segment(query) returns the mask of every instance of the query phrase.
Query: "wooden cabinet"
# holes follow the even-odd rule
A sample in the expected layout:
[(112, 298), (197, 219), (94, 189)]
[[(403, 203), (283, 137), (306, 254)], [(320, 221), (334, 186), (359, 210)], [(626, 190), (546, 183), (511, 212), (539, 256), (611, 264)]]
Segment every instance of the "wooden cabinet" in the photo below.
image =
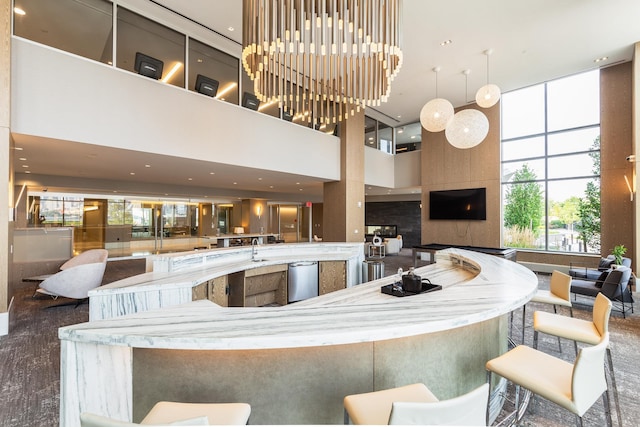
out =
[(346, 262), (342, 261), (319, 261), (319, 295), (321, 295), (345, 288), (346, 286)]
[(288, 264), (282, 264), (269, 266), (259, 267), (229, 275), (229, 305), (237, 307), (254, 307), (263, 306), (271, 304), (283, 305), (287, 305), (287, 278)]
[(207, 299), (221, 306), (225, 307), (229, 306), (229, 301), (228, 276), (221, 276), (195, 286), (192, 290), (192, 301)]
[[(277, 305), (287, 305), (287, 289), (288, 264), (275, 265), (258, 267), (216, 278), (194, 287), (192, 293), (192, 300), (207, 299), (223, 307), (258, 307), (272, 304)], [(346, 288), (346, 261), (319, 261), (319, 295)]]

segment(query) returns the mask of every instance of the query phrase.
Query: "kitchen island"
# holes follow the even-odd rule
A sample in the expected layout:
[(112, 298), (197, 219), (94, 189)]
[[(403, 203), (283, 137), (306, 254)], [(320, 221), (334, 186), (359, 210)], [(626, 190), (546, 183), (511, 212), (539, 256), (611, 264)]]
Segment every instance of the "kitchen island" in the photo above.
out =
[[(394, 281), (392, 276), (281, 307), (225, 308), (206, 300), (61, 328), (61, 425), (77, 427), (79, 412), (88, 411), (126, 421), (139, 421), (155, 402), (162, 400), (201, 402), (246, 402), (252, 405), (250, 424), (341, 424), (343, 420), (342, 400), (345, 395), (388, 388), (423, 381), (442, 400), (468, 391), (485, 381), (485, 362), (507, 350), (508, 314), (526, 303), (537, 290), (537, 278), (531, 271), (511, 261), (461, 249), (447, 249), (436, 254), (436, 263), (417, 269), (416, 273), (442, 286), (442, 290), (408, 297), (397, 297), (381, 293), (379, 288)], [(492, 399), (492, 416), (499, 411), (500, 399), (495, 392)]]

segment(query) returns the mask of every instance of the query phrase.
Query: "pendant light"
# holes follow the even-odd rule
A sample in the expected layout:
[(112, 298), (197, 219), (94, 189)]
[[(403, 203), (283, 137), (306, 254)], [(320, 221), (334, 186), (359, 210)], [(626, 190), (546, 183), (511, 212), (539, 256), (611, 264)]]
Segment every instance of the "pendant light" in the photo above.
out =
[(485, 108), (489, 108), (495, 105), (499, 100), (501, 95), (500, 90), (498, 86), (494, 84), (489, 84), (489, 57), (492, 53), (491, 49), (483, 51), (487, 58), (487, 84), (479, 89), (476, 94), (476, 102), (480, 107)]
[(447, 99), (438, 98), (438, 73), (440, 70), (439, 66), (432, 69), (436, 76), (436, 98), (431, 100), (424, 105), (420, 113), (420, 121), (422, 125), (427, 131), (434, 132), (439, 132), (444, 130), (454, 114), (454, 109), (451, 103)]
[[(480, 144), (486, 137), (488, 133), (489, 125), (487, 117), (479, 110), (469, 108), (457, 112), (447, 126), (445, 131), (445, 135), (448, 142), (453, 146), (460, 149), (466, 149), (474, 147)], [(466, 69), (463, 73), (468, 84), (468, 75), (471, 71)]]

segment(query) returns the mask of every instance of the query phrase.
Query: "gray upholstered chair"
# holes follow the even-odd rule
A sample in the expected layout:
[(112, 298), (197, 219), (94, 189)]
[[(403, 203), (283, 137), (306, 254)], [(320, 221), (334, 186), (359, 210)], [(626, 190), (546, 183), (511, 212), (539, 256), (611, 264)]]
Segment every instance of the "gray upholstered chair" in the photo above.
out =
[(61, 266), (61, 271), (52, 275), (39, 284), (39, 287), (36, 292), (42, 294), (49, 295), (55, 298), (60, 297), (64, 297), (78, 300), (78, 303), (87, 298), (89, 290), (93, 289), (101, 285), (105, 270), (108, 256), (108, 251), (104, 249), (95, 249), (84, 252), (68, 261)]

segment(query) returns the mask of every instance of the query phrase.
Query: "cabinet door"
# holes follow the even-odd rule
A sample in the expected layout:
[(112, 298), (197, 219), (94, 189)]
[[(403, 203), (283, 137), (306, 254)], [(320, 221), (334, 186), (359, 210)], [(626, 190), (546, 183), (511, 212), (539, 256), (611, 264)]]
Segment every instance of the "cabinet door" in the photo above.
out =
[(229, 305), (228, 300), (229, 287), (228, 286), (228, 280), (227, 276), (222, 276), (214, 279), (208, 282), (209, 288), (208, 296), (209, 300), (221, 306), (226, 307)]
[(321, 295), (345, 288), (346, 286), (346, 263), (343, 261), (319, 261), (319, 294)]

